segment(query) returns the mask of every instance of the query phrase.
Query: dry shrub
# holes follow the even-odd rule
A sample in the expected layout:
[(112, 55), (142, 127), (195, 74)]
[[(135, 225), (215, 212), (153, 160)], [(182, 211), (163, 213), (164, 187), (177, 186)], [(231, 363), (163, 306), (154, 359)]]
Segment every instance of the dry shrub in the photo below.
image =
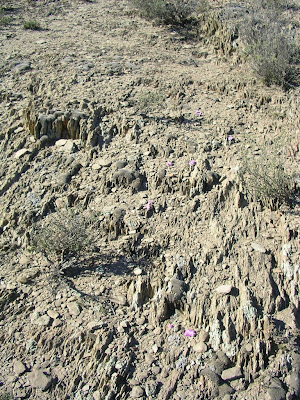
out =
[(44, 219), (35, 224), (31, 237), (33, 249), (37, 251), (45, 254), (49, 257), (57, 260), (76, 255), (81, 253), (82, 250), (86, 250), (91, 243), (91, 236), (89, 230), (89, 220), (82, 215), (84, 214), (68, 209), (62, 209), (64, 210), (59, 210), (49, 215)]
[(296, 38), (297, 28), (281, 17), (281, 12), (285, 2), (278, 0), (267, 0), (262, 2), (254, 2), (248, 14), (240, 25), (240, 34), (245, 45), (246, 53), (251, 57), (253, 68), (268, 86), (275, 84), (287, 89), (291, 88), (298, 85), (300, 53)]
[(245, 192), (256, 200), (261, 202), (263, 206), (275, 210), (284, 204), (292, 204), (295, 192), (295, 185), (294, 178), (291, 174), (287, 173), (282, 163), (279, 159), (273, 158), (271, 154), (263, 154), (254, 158), (246, 158), (240, 172), (240, 174)]
[(167, 1), (163, 0), (130, 0), (133, 6), (138, 9), (140, 13), (144, 18), (152, 20), (169, 25), (179, 25), (183, 26), (190, 21), (192, 13), (196, 10), (197, 2), (190, 0), (171, 0)]

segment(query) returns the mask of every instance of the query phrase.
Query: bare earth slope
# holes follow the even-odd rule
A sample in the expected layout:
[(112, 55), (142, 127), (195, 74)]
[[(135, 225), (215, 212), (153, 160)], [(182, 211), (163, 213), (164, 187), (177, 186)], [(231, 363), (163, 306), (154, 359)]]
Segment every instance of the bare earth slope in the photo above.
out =
[[(183, 32), (156, 26), (136, 16), (125, 1), (99, 0), (94, 2), (70, 1), (9, 2), (13, 8), (13, 23), (0, 29), (0, 266), (0, 398), (61, 399), (177, 399), (284, 399), (295, 400), (300, 397), (299, 310), (299, 206), (266, 207), (255, 201), (242, 183), (239, 172), (246, 157), (259, 157), (267, 148), (275, 157), (284, 156), (288, 170), (299, 172), (299, 87), (289, 92), (264, 87), (237, 55), (225, 58), (215, 48), (220, 32), (215, 32), (210, 44), (201, 36), (187, 39)], [(89, 220), (92, 242), (76, 257), (55, 260), (33, 250), (31, 241), (35, 224), (54, 213), (66, 218), (65, 208), (79, 210), (85, 220)], [(23, 30), (22, 19), (39, 21), (42, 30)]]

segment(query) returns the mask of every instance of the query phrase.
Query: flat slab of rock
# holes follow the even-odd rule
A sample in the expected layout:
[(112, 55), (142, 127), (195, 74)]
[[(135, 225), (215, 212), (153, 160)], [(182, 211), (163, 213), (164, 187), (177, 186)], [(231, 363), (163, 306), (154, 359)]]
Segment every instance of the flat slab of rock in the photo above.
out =
[(52, 377), (47, 376), (43, 371), (39, 370), (36, 370), (28, 374), (28, 378), (31, 386), (32, 388), (41, 389), (42, 391), (46, 391), (51, 386), (52, 382)]
[(227, 369), (223, 371), (221, 376), (223, 380), (229, 381), (238, 379), (243, 377), (243, 375), (239, 366), (235, 366), (237, 367), (234, 367)]

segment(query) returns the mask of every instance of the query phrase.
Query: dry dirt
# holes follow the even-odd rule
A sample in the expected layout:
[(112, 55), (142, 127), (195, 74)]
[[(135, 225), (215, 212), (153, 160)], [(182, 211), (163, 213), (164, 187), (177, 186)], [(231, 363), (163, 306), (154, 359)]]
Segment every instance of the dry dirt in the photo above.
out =
[[(300, 397), (299, 310), (299, 206), (265, 207), (253, 199), (242, 184), (239, 172), (245, 157), (256, 158), (270, 151), (275, 158), (283, 156), (290, 171), (299, 171), (299, 88), (286, 92), (274, 87), (266, 88), (237, 53), (230, 54), (233, 44), (217, 49), (225, 32), (217, 29), (208, 41), (201, 33), (196, 37), (179, 30), (153, 25), (134, 14), (126, 1), (100, 0), (94, 2), (74, 1), (30, 1), (5, 2), (13, 7), (14, 22), (0, 29), (0, 176), (1, 216), (0, 299), (0, 399), (7, 399), (173, 399), (245, 399), (296, 400)], [(62, 208), (80, 210), (83, 216), (93, 221), (89, 228), (93, 241), (81, 254), (66, 260), (55, 260), (31, 249), (31, 238), (34, 224), (54, 212), (68, 219)], [(40, 22), (41, 31), (23, 30), (22, 19)], [(202, 29), (212, 32), (209, 21)]]

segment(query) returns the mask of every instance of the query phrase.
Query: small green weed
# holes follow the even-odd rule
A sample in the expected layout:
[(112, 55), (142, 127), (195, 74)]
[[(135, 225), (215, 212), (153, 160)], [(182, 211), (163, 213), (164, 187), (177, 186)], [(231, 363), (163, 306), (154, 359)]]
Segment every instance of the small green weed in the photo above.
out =
[(25, 30), (40, 30), (41, 28), (40, 24), (37, 21), (33, 20), (28, 20), (23, 23), (23, 26)]

